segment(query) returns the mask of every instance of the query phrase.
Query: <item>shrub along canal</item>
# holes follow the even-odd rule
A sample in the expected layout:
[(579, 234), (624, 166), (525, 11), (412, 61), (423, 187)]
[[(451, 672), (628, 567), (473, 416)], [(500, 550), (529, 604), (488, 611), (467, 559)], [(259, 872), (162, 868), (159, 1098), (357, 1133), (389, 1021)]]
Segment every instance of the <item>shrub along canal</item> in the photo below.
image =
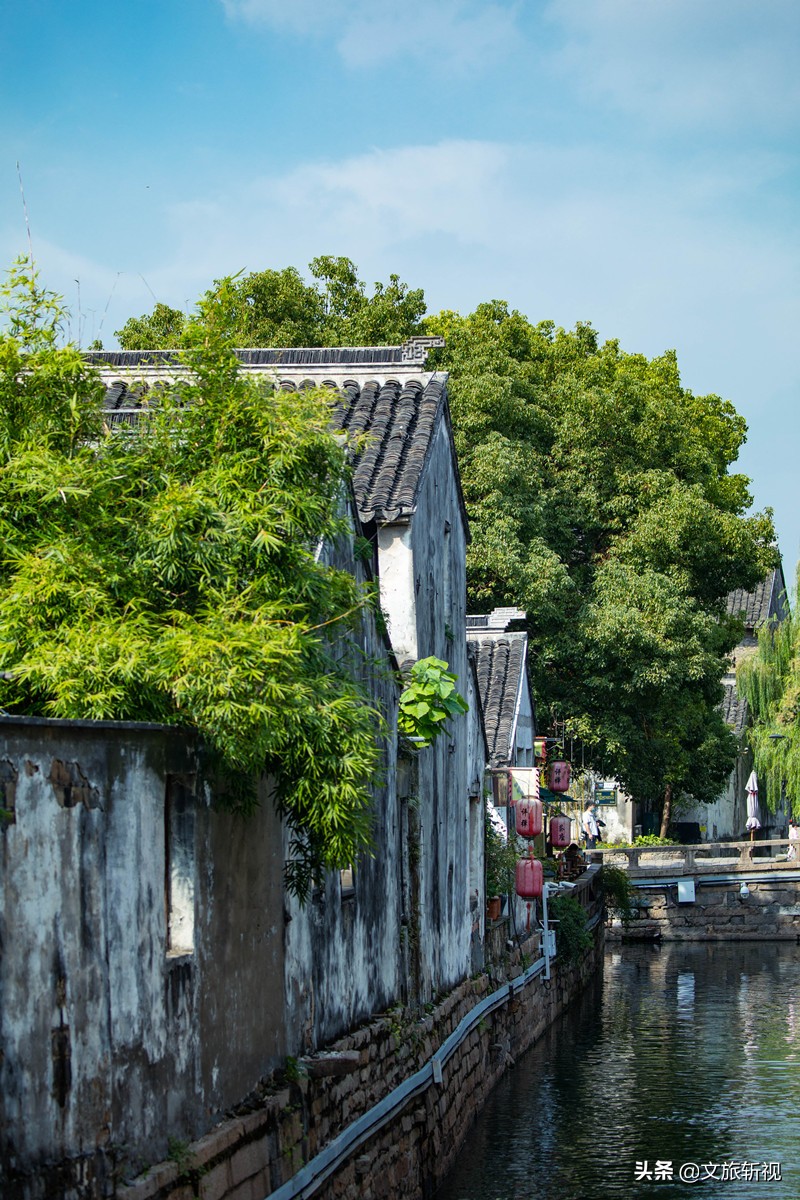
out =
[(800, 1196), (800, 947), (785, 943), (716, 943), (622, 946), (607, 953), (603, 982), (585, 993), (501, 1081), (468, 1137), (454, 1172), (436, 1194), (436, 1200), (669, 1200), (681, 1197), (795, 1200)]

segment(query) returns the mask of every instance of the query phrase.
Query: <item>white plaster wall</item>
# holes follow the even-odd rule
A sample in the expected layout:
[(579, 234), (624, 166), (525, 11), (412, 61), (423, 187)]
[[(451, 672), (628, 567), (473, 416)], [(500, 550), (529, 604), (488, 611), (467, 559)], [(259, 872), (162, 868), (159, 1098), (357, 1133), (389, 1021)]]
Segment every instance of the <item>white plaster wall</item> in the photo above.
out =
[(414, 554), (413, 550), (411, 525), (406, 522), (401, 524), (383, 525), (378, 532), (379, 567), (381, 606), (386, 616), (390, 640), (398, 662), (423, 657), (418, 651)]
[[(165, 882), (165, 796), (167, 772), (192, 780), (198, 762), (182, 733), (106, 723), (0, 721), (0, 758), (18, 771), (14, 824), (2, 823), (0, 897), (0, 1039), (0, 1194), (4, 1189), (4, 1172), (24, 1172), (45, 1181), (49, 1163), (100, 1159), (108, 1147), (131, 1166), (164, 1158), (169, 1136), (185, 1142), (200, 1135), (285, 1057), (283, 986), (283, 912), (279, 826), (265, 792), (262, 808), (247, 822), (209, 804), (210, 795), (201, 787), (194, 810), (193, 845), (185, 847), (184, 872), (190, 872), (194, 855), (195, 952), (184, 956), (168, 952)], [(92, 801), (62, 806), (51, 781), (54, 762), (78, 763)], [(69, 1065), (59, 1068), (52, 1049), (63, 1045)], [(32, 1195), (56, 1194), (46, 1181)], [(86, 1164), (74, 1168), (85, 1179)]]
[[(616, 805), (597, 805), (597, 814), (605, 823), (606, 828), (601, 830), (602, 840), (607, 841), (633, 841), (636, 818), (636, 804), (617, 787), (618, 796)], [(611, 782), (606, 786), (612, 786)]]
[(535, 733), (533, 712), (530, 693), (526, 675), (527, 665), (527, 653), (523, 667), (523, 674), (520, 691), (511, 761), (514, 766), (534, 766), (534, 739)]
[[(115, 745), (111, 734), (57, 724), (15, 732), (4, 741), (4, 756), (18, 767), (16, 821), (3, 831), (3, 913), (0, 1023), (3, 1037), (2, 1086), (7, 1161), (19, 1167), (89, 1153), (110, 1143), (160, 1148), (196, 1115), (196, 1039), (191, 1025), (196, 981), (191, 975), (165, 999), (166, 925), (164, 894), (164, 754), (158, 741), (121, 738)], [(53, 760), (78, 764), (96, 799), (66, 808), (59, 803), (51, 779)], [(60, 1040), (68, 1057), (67, 1086), (61, 1088), (52, 1046)]]

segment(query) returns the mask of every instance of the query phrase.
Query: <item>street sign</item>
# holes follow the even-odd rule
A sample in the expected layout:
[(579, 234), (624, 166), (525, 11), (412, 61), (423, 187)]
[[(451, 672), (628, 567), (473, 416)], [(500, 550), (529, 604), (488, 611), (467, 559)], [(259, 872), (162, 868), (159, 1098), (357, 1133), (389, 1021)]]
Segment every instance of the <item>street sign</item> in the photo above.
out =
[(617, 789), (613, 788), (611, 789), (596, 789), (594, 795), (595, 802), (599, 805), (617, 805)]
[(577, 803), (574, 797), (564, 793), (555, 793), (545, 787), (540, 787), (539, 794), (539, 798), (543, 805), (547, 805), (559, 807), (563, 805)]

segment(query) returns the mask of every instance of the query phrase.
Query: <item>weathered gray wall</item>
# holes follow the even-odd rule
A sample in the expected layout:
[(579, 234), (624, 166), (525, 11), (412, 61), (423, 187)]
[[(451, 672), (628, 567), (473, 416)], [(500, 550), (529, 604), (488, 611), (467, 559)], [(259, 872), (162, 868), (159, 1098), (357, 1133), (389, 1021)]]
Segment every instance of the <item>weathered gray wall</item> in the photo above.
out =
[[(280, 827), (268, 801), (247, 824), (212, 807), (194, 746), (177, 731), (109, 723), (51, 722), (3, 718), (0, 757), (17, 772), (14, 823), (3, 822), (2, 917), (0, 1111), (5, 1195), (60, 1196), (53, 1180), (85, 1175), (91, 1158), (102, 1176), (104, 1147), (124, 1147), (130, 1159), (146, 1161), (163, 1156), (169, 1139), (196, 1136), (284, 1058)], [(184, 847), (195, 894), (194, 949), (186, 954), (168, 949), (165, 794), (170, 774), (194, 788), (191, 845)], [(32, 1172), (39, 1180), (24, 1192), (20, 1178)], [(49, 1176), (45, 1165), (61, 1162), (58, 1173)]]
[(467, 716), (468, 765), (467, 784), (469, 799), (468, 824), (469, 852), (469, 897), (471, 928), (471, 972), (482, 969), (485, 960), (484, 947), (486, 898), (485, 893), (484, 824), (484, 794), (486, 787), (486, 765), (489, 757), (481, 710), (480, 692), (474, 663), (469, 658), (463, 693), (470, 706)]
[[(353, 864), (353, 891), (344, 893), (339, 872), (330, 873), (305, 907), (287, 895), (283, 933), (285, 950), (285, 992), (288, 1052), (295, 1057), (333, 1039), (367, 1017), (397, 1001), (402, 989), (401, 927), (403, 912), (400, 812), (397, 791), (397, 713), (400, 685), (388, 638), (378, 628), (370, 609), (362, 613), (357, 637), (337, 641), (337, 653), (355, 677), (360, 677), (373, 705), (382, 715), (386, 726), (380, 737), (382, 759), (381, 774), (374, 780), (372, 832), (375, 853)], [(353, 573), (361, 584), (367, 584), (370, 567), (357, 559), (351, 537), (325, 547), (320, 555), (328, 564)], [(288, 856), (288, 834), (284, 832), (283, 849)]]
[[(425, 1014), (394, 1009), (336, 1042), (325, 1055), (311, 1057), (297, 1064), (306, 1072), (289, 1086), (266, 1095), (260, 1104), (231, 1118), (187, 1150), (183, 1178), (175, 1162), (162, 1163), (117, 1193), (119, 1200), (186, 1200), (195, 1192), (203, 1200), (259, 1200), (281, 1186), (355, 1120), (361, 1119), (394, 1089), (427, 1062), (459, 1024), (494, 989), (522, 973), (521, 955), (517, 950), (498, 959), (492, 972), (463, 981)], [(389, 1122), (351, 1153), (314, 1194), (318, 1200), (371, 1200), (429, 1196), (445, 1176), (487, 1096), (516, 1056), (528, 1048), (586, 985), (598, 980), (602, 965), (603, 934), (596, 872), (585, 875), (574, 893), (593, 920), (593, 944), (577, 964), (554, 963), (551, 980), (538, 975), (477, 1023), (443, 1068), (441, 1083), (431, 1082), (423, 1093), (408, 1098)], [(523, 947), (527, 956), (537, 953), (534, 940)]]
[[(471, 972), (469, 763), (470, 719), (459, 716), (452, 721), (451, 738), (441, 737), (431, 747), (420, 751), (418, 764), (420, 865), (420, 929), (422, 972), (422, 1001), (448, 989)], [(433, 655), (447, 661), (460, 682), (462, 694), (469, 688), (466, 643), (466, 535), (448, 426), (443, 420), (434, 436), (411, 527), (418, 657)]]

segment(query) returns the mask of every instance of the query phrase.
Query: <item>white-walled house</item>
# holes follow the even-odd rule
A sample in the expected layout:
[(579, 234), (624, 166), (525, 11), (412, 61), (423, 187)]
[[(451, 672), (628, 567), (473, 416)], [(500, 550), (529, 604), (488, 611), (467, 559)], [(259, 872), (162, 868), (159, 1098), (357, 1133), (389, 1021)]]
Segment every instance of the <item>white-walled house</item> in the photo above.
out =
[[(286, 834), (263, 780), (261, 808), (247, 821), (219, 807), (198, 740), (168, 727), (0, 716), (0, 788), (13, 819), (0, 822), (3, 855), (0, 984), (0, 1030), (5, 1050), (0, 1065), (0, 1191), (23, 1200), (58, 1194), (53, 1181), (80, 1200), (101, 1195), (120, 1157), (149, 1164), (166, 1156), (168, 1138), (197, 1139), (250, 1093), (264, 1076), (293, 1056), (317, 1049), (372, 1014), (398, 1003), (423, 1004), (470, 975), (482, 958), (483, 870), (482, 789), (487, 752), (477, 681), (466, 655), (465, 555), (468, 532), (449, 419), (446, 376), (424, 367), (430, 339), (416, 339), (402, 347), (241, 351), (241, 370), (263, 378), (266, 404), (273, 387), (329, 386), (336, 398), (334, 426), (367, 438), (352, 475), (351, 536), (322, 553), (363, 579), (378, 577), (386, 629), (366, 611), (350, 649), (374, 665), (366, 674), (371, 697), (388, 722), (382, 775), (374, 787), (375, 854), (345, 873), (331, 873), (304, 908), (285, 893), (282, 876)], [(471, 707), (431, 748), (414, 749), (397, 736), (398, 665), (432, 655), (447, 661)], [(110, 352), (91, 355), (105, 381), (108, 425), (138, 421), (149, 386), (180, 377), (185, 368), (171, 352)], [(372, 543), (372, 562), (356, 551), (355, 538)]]

